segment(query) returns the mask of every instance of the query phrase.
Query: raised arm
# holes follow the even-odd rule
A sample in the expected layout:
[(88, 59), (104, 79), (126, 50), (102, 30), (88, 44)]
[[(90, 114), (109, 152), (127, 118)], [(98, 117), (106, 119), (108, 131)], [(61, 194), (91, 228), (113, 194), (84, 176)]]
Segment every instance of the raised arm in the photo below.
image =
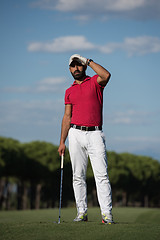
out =
[(111, 75), (108, 70), (105, 69), (105, 68), (98, 64), (93, 61), (90, 61), (88, 58), (89, 65), (97, 74), (98, 76), (97, 81), (100, 85), (105, 86), (107, 85), (105, 84), (107, 84), (109, 80)]
[(68, 132), (70, 128), (71, 116), (71, 112), (72, 106), (68, 104), (66, 105), (65, 106), (65, 111), (62, 122), (61, 129), (61, 133), (60, 144), (58, 150), (60, 156), (63, 155), (64, 155), (65, 151), (65, 142), (68, 135)]

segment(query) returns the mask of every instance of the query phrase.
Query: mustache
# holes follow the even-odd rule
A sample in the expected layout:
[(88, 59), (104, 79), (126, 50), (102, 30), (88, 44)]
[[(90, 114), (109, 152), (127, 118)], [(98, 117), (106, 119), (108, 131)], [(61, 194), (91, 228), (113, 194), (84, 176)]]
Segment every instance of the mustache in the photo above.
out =
[(74, 74), (79, 73), (81, 72), (79, 70), (75, 70), (74, 73)]

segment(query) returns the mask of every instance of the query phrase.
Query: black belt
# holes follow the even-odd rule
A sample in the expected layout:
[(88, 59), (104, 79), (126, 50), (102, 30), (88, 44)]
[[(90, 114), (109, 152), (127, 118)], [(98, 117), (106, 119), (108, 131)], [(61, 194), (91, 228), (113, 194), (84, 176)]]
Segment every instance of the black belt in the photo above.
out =
[(94, 126), (88, 127), (84, 126), (80, 126), (73, 124), (69, 125), (73, 128), (78, 129), (84, 131), (89, 131), (102, 130), (102, 126)]

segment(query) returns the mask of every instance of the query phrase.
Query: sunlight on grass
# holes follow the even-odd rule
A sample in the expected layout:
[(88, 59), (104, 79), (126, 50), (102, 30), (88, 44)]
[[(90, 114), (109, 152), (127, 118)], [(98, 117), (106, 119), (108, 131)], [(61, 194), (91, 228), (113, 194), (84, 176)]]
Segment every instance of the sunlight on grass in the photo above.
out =
[(112, 239), (146, 239), (159, 239), (160, 231), (160, 209), (132, 208), (114, 208), (113, 213), (116, 224), (114, 225), (105, 225), (101, 223), (101, 217), (99, 208), (91, 208), (88, 210), (89, 218), (89, 222), (75, 223), (72, 221), (76, 214), (75, 208), (62, 208), (62, 212), (61, 224), (56, 224), (53, 222), (58, 220), (58, 209), (37, 210), (19, 211), (0, 211), (0, 232), (1, 240), (41, 240), (48, 239), (46, 240), (61, 239), (79, 239), (106, 239), (106, 237)]

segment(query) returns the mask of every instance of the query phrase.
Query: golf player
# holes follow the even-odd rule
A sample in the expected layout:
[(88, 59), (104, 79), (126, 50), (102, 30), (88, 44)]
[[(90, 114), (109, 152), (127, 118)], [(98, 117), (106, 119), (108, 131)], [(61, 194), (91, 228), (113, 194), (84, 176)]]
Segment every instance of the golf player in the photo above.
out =
[[(77, 215), (74, 221), (76, 222), (88, 220), (87, 209), (87, 199), (86, 176), (88, 157), (89, 155), (95, 179), (98, 199), (102, 216), (102, 222), (106, 224), (114, 224), (112, 214), (112, 194), (107, 169), (107, 161), (105, 139), (102, 129), (102, 119), (103, 97), (103, 91), (109, 80), (111, 75), (106, 69), (92, 60), (81, 56), (78, 54), (73, 54), (69, 60), (69, 69), (75, 81), (73, 83), (71, 87), (66, 90), (65, 95), (65, 110), (62, 122), (60, 143), (58, 151), (60, 156), (65, 153), (65, 141), (68, 135), (69, 145), (69, 150), (73, 174), (73, 186), (77, 210)], [(91, 67), (95, 74), (97, 74), (92, 77), (86, 75), (87, 66)]]

